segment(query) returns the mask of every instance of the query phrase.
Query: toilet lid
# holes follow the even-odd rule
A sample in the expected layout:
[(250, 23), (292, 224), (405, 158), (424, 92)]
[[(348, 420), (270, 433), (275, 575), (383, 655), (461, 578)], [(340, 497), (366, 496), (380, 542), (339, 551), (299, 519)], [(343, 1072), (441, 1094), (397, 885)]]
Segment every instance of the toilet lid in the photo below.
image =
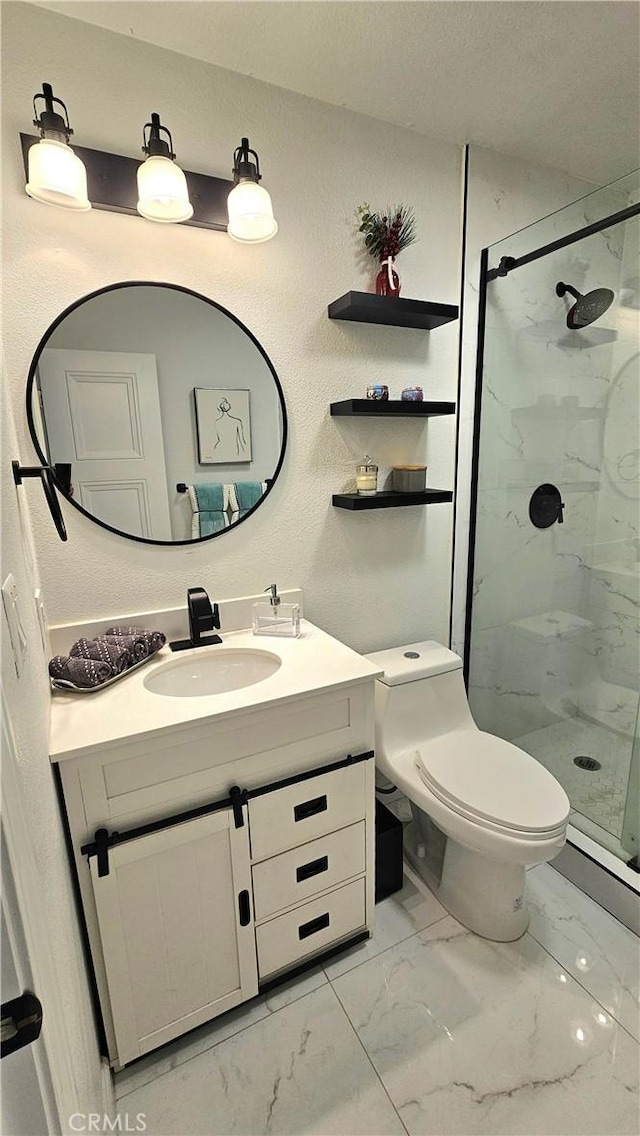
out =
[(570, 804), (565, 791), (552, 774), (538, 761), (509, 742), (479, 730), (457, 730), (436, 738), (420, 747), (417, 752), (417, 767), (426, 785), (440, 800), (472, 819), (515, 831), (535, 833), (549, 832), (563, 826), (569, 814)]

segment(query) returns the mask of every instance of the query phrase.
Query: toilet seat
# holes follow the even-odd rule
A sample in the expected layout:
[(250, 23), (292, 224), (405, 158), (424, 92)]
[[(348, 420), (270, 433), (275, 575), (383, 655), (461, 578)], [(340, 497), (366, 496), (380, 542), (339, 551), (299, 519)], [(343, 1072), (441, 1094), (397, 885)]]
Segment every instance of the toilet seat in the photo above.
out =
[(482, 827), (531, 840), (544, 840), (565, 830), (569, 812), (569, 801), (563, 789), (552, 775), (536, 760), (519, 748), (491, 734), (473, 728), (453, 731), (430, 740), (415, 751), (415, 766), (422, 781), (433, 795), (445, 805), (469, 821)]

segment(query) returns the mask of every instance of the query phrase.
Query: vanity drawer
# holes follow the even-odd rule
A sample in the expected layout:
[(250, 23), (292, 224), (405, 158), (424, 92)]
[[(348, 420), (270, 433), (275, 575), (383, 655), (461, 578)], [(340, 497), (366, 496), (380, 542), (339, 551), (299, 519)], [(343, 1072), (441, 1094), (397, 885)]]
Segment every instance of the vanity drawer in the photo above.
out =
[(306, 779), (249, 800), (250, 839), (253, 861), (262, 860), (363, 819), (366, 813), (366, 763), (360, 763)]
[(342, 882), (364, 873), (366, 864), (365, 851), (365, 822), (362, 821), (255, 865), (252, 870), (255, 920), (259, 922)]
[(263, 979), (309, 955), (321, 950), (357, 931), (365, 926), (365, 879), (361, 878), (261, 925), (256, 928), (259, 977)]

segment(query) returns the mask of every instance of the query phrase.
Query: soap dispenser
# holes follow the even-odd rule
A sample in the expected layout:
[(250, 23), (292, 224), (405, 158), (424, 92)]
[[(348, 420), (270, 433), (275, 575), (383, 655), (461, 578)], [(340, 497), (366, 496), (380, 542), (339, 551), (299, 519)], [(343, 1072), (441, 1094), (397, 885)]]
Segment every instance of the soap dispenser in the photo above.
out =
[(300, 611), (299, 604), (282, 602), (277, 592), (277, 585), (274, 583), (264, 590), (270, 593), (269, 601), (264, 600), (256, 603), (252, 606), (252, 626), (254, 635), (260, 635), (294, 637), (300, 637)]

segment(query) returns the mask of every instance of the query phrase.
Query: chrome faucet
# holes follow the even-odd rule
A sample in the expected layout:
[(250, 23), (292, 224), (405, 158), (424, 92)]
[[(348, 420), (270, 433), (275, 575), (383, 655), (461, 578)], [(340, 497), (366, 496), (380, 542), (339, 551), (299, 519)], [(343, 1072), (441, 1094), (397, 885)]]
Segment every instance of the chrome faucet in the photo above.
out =
[(189, 639), (171, 642), (169, 647), (175, 651), (222, 643), (220, 636), (216, 635), (208, 635), (203, 639), (203, 633), (220, 629), (220, 620), (218, 604), (212, 604), (205, 589), (201, 587), (195, 587), (187, 589), (187, 601), (189, 625)]

